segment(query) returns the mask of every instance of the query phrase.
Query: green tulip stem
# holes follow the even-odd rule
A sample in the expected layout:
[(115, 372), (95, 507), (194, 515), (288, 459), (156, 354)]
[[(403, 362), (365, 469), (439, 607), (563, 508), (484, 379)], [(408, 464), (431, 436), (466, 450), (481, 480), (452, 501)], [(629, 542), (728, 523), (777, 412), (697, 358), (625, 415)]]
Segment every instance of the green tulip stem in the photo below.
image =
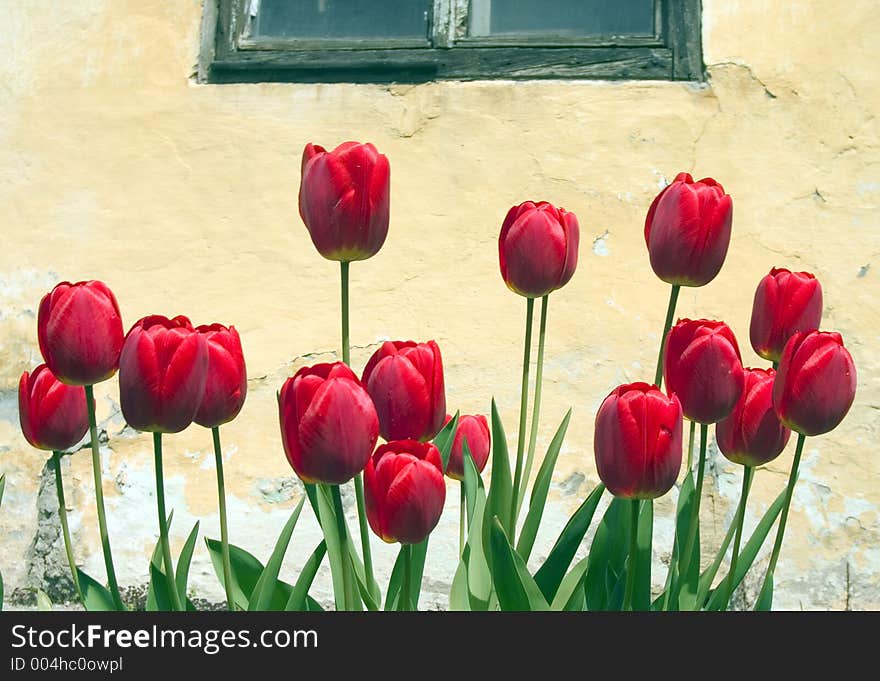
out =
[(103, 495), (102, 470), (97, 431), (95, 402), (93, 390), (93, 386), (87, 384), (85, 388), (92, 455), (92, 463), (95, 486), (95, 495), (99, 528), (109, 589), (115, 606), (118, 611), (126, 610), (119, 592), (113, 561), (106, 519), (106, 515)]
[(734, 540), (729, 572), (724, 587), (726, 591), (724, 600), (721, 609), (726, 610), (732, 596), (734, 588), (734, 581), (736, 577), (736, 569), (742, 536), (745, 512), (751, 481), (754, 471), (754, 467), (750, 466), (744, 466), (743, 478), (741, 496), (735, 521), (736, 525), (736, 532)]
[(460, 481), (459, 485), (460, 489), (460, 502), (459, 525), (459, 553), (461, 557), (464, 552), (466, 533), (466, 499), (464, 483)]
[(546, 329), (547, 313), (549, 294), (542, 297), (537, 360), (536, 366), (534, 400), (531, 421), (528, 449), (522, 486), (518, 494), (516, 512), (517, 517), (521, 508), (529, 482), (534, 460), (540, 413), (543, 369)]
[(352, 570), (352, 563), (348, 543), (349, 536), (342, 503), (340, 485), (329, 485), (333, 503), (340, 549), (340, 553), (342, 557), (342, 571), (345, 607), (350, 610), (354, 608), (354, 590)]
[(788, 515), (798, 474), (799, 465), (805, 442), (806, 436), (802, 434), (798, 434), (796, 449), (786, 490), (786, 494), (777, 531), (776, 537), (770, 560), (761, 590), (762, 593), (767, 586), (768, 581), (772, 580), (781, 549)]
[(627, 566), (627, 574), (623, 605), (623, 611), (630, 611), (633, 609), (632, 604), (635, 582), (636, 571), (638, 562), (638, 529), (641, 504), (639, 499), (631, 499), (631, 506), (629, 554)]
[(412, 600), (412, 545), (407, 544), (402, 547), (404, 557), (404, 572), (402, 600), (403, 606), (402, 610), (409, 611), (414, 611)]
[(528, 411), (528, 394), (531, 340), (533, 321), (534, 298), (527, 298), (526, 321), (521, 390), (521, 400), (515, 476), (513, 485), (510, 514), (510, 543), (514, 545), (516, 530), (516, 523), (518, 512), (518, 501), (521, 483)]
[(176, 586), (172, 557), (168, 534), (167, 517), (165, 507), (164, 482), (162, 458), (162, 434), (154, 431), (153, 435), (158, 515), (161, 547), (163, 558), (167, 588), (173, 611), (182, 611), (181, 603)]
[(79, 581), (69, 529), (62, 477), (61, 458), (61, 453), (58, 451), (53, 451), (53, 461), (55, 473), (57, 496), (58, 500), (59, 514), (65, 548), (72, 579), (76, 592), (81, 602), (84, 602), (81, 587)]
[(691, 419), (689, 427), (688, 453), (687, 460), (687, 470), (689, 473), (692, 469), (693, 463), (693, 457), (695, 436), (696, 422)]
[(212, 431), (216, 468), (218, 495), (222, 558), (225, 590), (228, 610), (235, 611), (235, 603), (233, 595), (231, 562), (229, 548), (228, 531), (222, 449), (220, 439), (219, 426), (214, 426)]
[[(699, 514), (703, 483), (708, 435), (708, 425), (704, 424), (700, 424), (700, 445), (697, 476), (691, 515), (688, 527), (688, 533), (681, 564), (686, 568), (690, 565), (690, 561), (695, 547), (697, 530), (699, 521)], [(676, 593), (680, 585), (676, 585)]]
[[(365, 575), (368, 585), (375, 582), (373, 571), (369, 528), (365, 508), (364, 494), (362, 473), (359, 472), (354, 478), (354, 485), (358, 514), (359, 527), (363, 556)], [(341, 280), (341, 321), (342, 343), (342, 356), (344, 364), (351, 365), (350, 350), (349, 301), (349, 262), (340, 262)]]
[(680, 289), (680, 285), (672, 285), (663, 332), (660, 342), (660, 348), (656, 367), (654, 384), (658, 387), (662, 387), (663, 371), (663, 361), (666, 338), (671, 327), (674, 314)]

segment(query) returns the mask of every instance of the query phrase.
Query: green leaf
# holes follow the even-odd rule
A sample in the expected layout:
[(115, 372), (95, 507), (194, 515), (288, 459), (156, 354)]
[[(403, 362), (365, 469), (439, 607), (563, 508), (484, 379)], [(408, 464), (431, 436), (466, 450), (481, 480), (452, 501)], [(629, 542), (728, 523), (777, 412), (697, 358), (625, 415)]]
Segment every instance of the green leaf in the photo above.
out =
[[(155, 565), (164, 580), (163, 558), (162, 554), (161, 537), (159, 537), (150, 558), (150, 564)], [(146, 603), (146, 610), (152, 612), (160, 610), (158, 606), (154, 588), (153, 586), (152, 571), (150, 571), (151, 577), (148, 583), (148, 587)], [(171, 524), (173, 519), (174, 511), (172, 510), (169, 514), (166, 520), (166, 527), (170, 530)]]
[(506, 534), (510, 534), (512, 490), (512, 484), (509, 457), (505, 433), (494, 398), (491, 405), (492, 451), (492, 465), (489, 489), (483, 523), (482, 541), (484, 546), (489, 546), (492, 525), (495, 517), (499, 517)]
[(312, 612), (324, 612), (324, 608), (313, 598), (311, 596), (307, 596), (306, 601), (306, 607), (307, 611)]
[[(235, 604), (238, 609), (247, 610), (250, 597), (257, 582), (264, 569), (262, 563), (246, 550), (229, 543), (231, 570), (231, 585)], [(219, 580), (223, 583), (223, 573), (222, 546), (220, 541), (207, 538), (205, 540), (215, 572)]]
[[(784, 489), (769, 508), (756, 527), (745, 546), (740, 553), (737, 562), (733, 590), (737, 588), (754, 562), (765, 540), (784, 504), (786, 491)], [(706, 610), (717, 610), (723, 607), (723, 598), (727, 588), (726, 583), (729, 578), (728, 574), (710, 598)], [(769, 594), (770, 603), (772, 604), (772, 586), (771, 584)]]
[(450, 611), (471, 611), (467, 580), (467, 556), (469, 549), (465, 546), (465, 552), (457, 567), (453, 580), (450, 592)]
[(167, 587), (167, 581), (164, 574), (158, 566), (152, 562), (149, 564), (150, 576), (150, 592), (152, 596), (152, 600), (148, 600), (147, 611), (173, 611), (173, 605)]
[(271, 555), (254, 588), (249, 600), (248, 611), (263, 611), (268, 610), (277, 586), (279, 572), (290, 542), (291, 537), (305, 502), (305, 497), (302, 497), (281, 532)]
[(647, 499), (640, 503), (639, 525), (638, 529), (636, 562), (637, 568), (633, 599), (633, 609), (645, 611), (650, 610), (651, 586), (653, 516), (653, 499)]
[(345, 610), (345, 594), (343, 574), (343, 556), (336, 525), (335, 513), (326, 486), (322, 485), (317, 490), (316, 494), (319, 520), (322, 528), (327, 550), (327, 555), (331, 568), (331, 573), (335, 603), (337, 611)]
[(200, 523), (197, 521), (194, 526), (183, 547), (177, 563), (175, 577), (177, 591), (181, 602), (185, 603), (187, 599), (186, 595), (190, 565), (196, 542)]
[(492, 579), (487, 558), (483, 536), (484, 517), (486, 512), (487, 500), (484, 490), (481, 486), (477, 492), (472, 524), (469, 528), (469, 535), (466, 549), (467, 555), (467, 582), (468, 594), (472, 610), (483, 611), (487, 609), (492, 591)]
[(773, 593), (774, 585), (774, 577), (773, 573), (768, 573), (765, 578), (762, 588), (754, 608), (757, 611), (768, 611), (772, 610)]
[(446, 424), (434, 438), (433, 443), (438, 449), (440, 453), (444, 473), (446, 470), (459, 421), (460, 413), (457, 411), (453, 418)]
[(544, 563), (535, 575), (535, 580), (547, 600), (555, 600), (556, 592), (578, 549), (591, 523), (597, 507), (605, 490), (605, 486), (600, 483), (584, 501), (571, 517), (563, 529)]
[(493, 572), (492, 576), (495, 589), (501, 609), (507, 611), (534, 611), (549, 610), (549, 605), (529, 573), (522, 559), (512, 548), (499, 518), (495, 517), (492, 523), (491, 544)]
[(566, 610), (581, 610), (585, 607), (583, 585), (588, 565), (588, 558), (584, 558), (576, 564), (569, 573), (565, 575), (556, 591), (555, 595), (551, 604), (551, 610), (557, 611)]
[[(354, 576), (358, 590), (364, 605), (368, 611), (374, 612), (381, 610), (380, 606), (373, 597), (365, 583), (363, 572), (357, 572), (352, 564), (352, 573)], [(349, 559), (353, 564), (354, 560), (350, 553)]]
[(688, 527), (693, 506), (697, 501), (695, 489), (687, 503), (687, 514), (682, 520), (685, 528), (681, 537), (682, 546), (679, 558), (679, 575), (673, 596), (677, 591), (678, 597), (677, 603), (673, 600), (670, 608), (684, 611), (689, 611), (695, 609), (696, 600), (699, 584), (701, 557), (701, 533), (698, 515), (696, 521), (696, 531), (694, 544), (688, 566), (684, 564), (685, 557), (683, 554), (687, 540)]
[(702, 609), (706, 604), (711, 585), (714, 579), (734, 536), (736, 528), (735, 523), (731, 523), (719, 548), (714, 560), (701, 575), (695, 602), (696, 610)]
[(573, 410), (569, 409), (557, 430), (553, 438), (535, 479), (532, 489), (527, 516), (524, 522), (517, 545), (517, 553), (527, 562), (530, 556), (543, 514), (553, 473), (570, 420)]
[(51, 611), (53, 608), (53, 604), (51, 600), (47, 594), (41, 589), (36, 589), (36, 605), (38, 611)]
[[(412, 572), (410, 602), (417, 610), (429, 537), (418, 544), (412, 545)], [(402, 544), (393, 567), (386, 596), (385, 611), (396, 611), (400, 604), (400, 593), (402, 586), (404, 574), (404, 547)]]
[(466, 503), (466, 508), (468, 527), (470, 527), (473, 521), (473, 515), (478, 489), (483, 491), (483, 485), (481, 477), (475, 466), (469, 446), (466, 440), (463, 441), (463, 464), (464, 478), (461, 483), (464, 488)]
[(326, 542), (322, 540), (305, 563), (295, 584), (285, 607), (285, 611), (303, 611), (307, 610), (307, 605), (308, 591), (311, 586), (326, 552)]
[(615, 605), (622, 602), (625, 567), (629, 545), (631, 505), (628, 500), (614, 497), (609, 505), (595, 534), (590, 548), (587, 574), (585, 580), (585, 588), (588, 610), (605, 610), (614, 609)]
[(113, 598), (108, 589), (77, 567), (78, 578), (83, 596), (83, 605), (87, 611), (104, 612), (116, 611), (116, 609)]

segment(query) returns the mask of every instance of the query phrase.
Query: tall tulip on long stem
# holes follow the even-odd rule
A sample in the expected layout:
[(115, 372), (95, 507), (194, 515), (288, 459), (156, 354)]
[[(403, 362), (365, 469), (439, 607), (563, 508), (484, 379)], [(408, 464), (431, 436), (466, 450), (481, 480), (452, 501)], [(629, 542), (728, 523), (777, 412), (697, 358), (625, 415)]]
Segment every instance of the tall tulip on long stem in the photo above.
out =
[(125, 609), (119, 592), (107, 527), (102, 484), (102, 470), (96, 422), (93, 385), (113, 377), (117, 370), (123, 339), (122, 322), (118, 304), (112, 292), (103, 282), (93, 280), (74, 283), (62, 282), (41, 300), (38, 315), (38, 335), (39, 347), (49, 369), (62, 383), (85, 387), (92, 455), (92, 463), (99, 528), (109, 589), (117, 611)]

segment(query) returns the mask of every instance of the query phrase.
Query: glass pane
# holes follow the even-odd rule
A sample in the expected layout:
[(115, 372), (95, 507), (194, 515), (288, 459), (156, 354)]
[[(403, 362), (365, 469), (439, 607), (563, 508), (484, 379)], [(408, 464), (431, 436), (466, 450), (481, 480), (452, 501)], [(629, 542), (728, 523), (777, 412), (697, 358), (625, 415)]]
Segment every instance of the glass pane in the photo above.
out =
[(470, 0), (469, 35), (474, 36), (527, 36), (532, 35), (570, 37), (612, 36), (654, 36), (654, 0)]
[(260, 0), (254, 32), (259, 37), (314, 39), (375, 38), (427, 38), (432, 1), (426, 0)]

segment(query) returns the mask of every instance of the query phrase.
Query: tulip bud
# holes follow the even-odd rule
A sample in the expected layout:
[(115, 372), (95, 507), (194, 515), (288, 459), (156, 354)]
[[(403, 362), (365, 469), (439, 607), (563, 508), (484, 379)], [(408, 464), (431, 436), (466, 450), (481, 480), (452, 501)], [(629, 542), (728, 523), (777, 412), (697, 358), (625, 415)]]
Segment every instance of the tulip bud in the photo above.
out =
[(364, 473), (366, 513), (370, 526), (377, 535), (388, 543), (416, 544), (425, 539), (436, 526), (443, 510), (446, 492), (439, 450), (433, 444), (410, 440), (398, 440), (380, 446), (368, 461)]
[(346, 262), (370, 258), (380, 250), (386, 238), (389, 225), (390, 193), (390, 168), (388, 159), (368, 143), (346, 142), (330, 152), (317, 145), (307, 144), (302, 157), (302, 173), (299, 197), (299, 212), (320, 255), (330, 260)]
[(746, 466), (760, 466), (772, 461), (784, 450), (791, 433), (779, 420), (773, 408), (772, 396), (775, 373), (772, 369), (745, 369), (745, 383), (743, 392), (732, 413), (716, 424), (716, 440), (720, 450), (730, 461)]
[(850, 352), (844, 347), (841, 335), (835, 332), (797, 332), (785, 345), (773, 387), (773, 404), (777, 415), (786, 426), (803, 435), (814, 436), (831, 431), (843, 420), (854, 400), (856, 388), (856, 370)]
[(695, 182), (689, 173), (679, 173), (673, 182), (656, 196), (647, 213), (645, 225), (645, 238), (652, 268), (660, 279), (673, 285), (702, 286), (710, 282), (719, 272), (726, 257), (730, 239), (732, 218), (732, 199), (712, 177)]
[(716, 423), (729, 415), (743, 392), (744, 376), (740, 352), (734, 334), (725, 322), (681, 319), (670, 330), (665, 344), (664, 365), (664, 378), (668, 392), (676, 394), (680, 401), (685, 417), (702, 424)]
[(85, 390), (82, 386), (73, 386), (64, 384), (57, 379), (45, 364), (40, 364), (32, 373), (24, 372), (20, 378), (18, 395), (20, 423), (23, 435), (30, 444), (36, 448), (51, 451), (57, 451), (69, 449), (81, 441), (89, 427)]
[(798, 331), (809, 331), (818, 329), (822, 317), (823, 297), (821, 285), (812, 274), (805, 272), (791, 272), (786, 269), (774, 268), (760, 282), (755, 293), (750, 326), (750, 338), (752, 347), (759, 356), (770, 361), (778, 361), (788, 339)]
[(204, 394), (194, 421), (198, 424), (208, 428), (212, 428), (233, 420), (239, 413), (245, 400), (247, 389), (247, 380), (245, 363), (238, 331), (232, 326), (228, 327), (216, 324), (198, 326), (195, 330), (206, 338), (208, 353), (208, 369)]
[(412, 341), (385, 342), (371, 357), (364, 370), (362, 380), (375, 405), (378, 415), (381, 436), (386, 440), (415, 439), (424, 441), (433, 438), (442, 427), (446, 413), (446, 405), (442, 359), (437, 343), (432, 340), (425, 343), (416, 343)]
[[(478, 472), (482, 472), (488, 460), (490, 452), (490, 432), (487, 420), (484, 415), (460, 415), (447, 466), (446, 475), (457, 480), (464, 480), (463, 455), (463, 445), (466, 440), (473, 461)], [(451, 420), (451, 416), (447, 415), (444, 425)]]
[(128, 332), (121, 352), (119, 381), (121, 410), (129, 426), (141, 431), (175, 433), (184, 430), (194, 419), (204, 394), (208, 367), (208, 350), (205, 335), (196, 332), (187, 317), (179, 316), (172, 319), (159, 315), (143, 317)]
[(682, 454), (682, 408), (676, 395), (666, 396), (657, 387), (643, 383), (634, 383), (617, 387), (604, 400), (597, 414), (595, 424), (594, 451), (598, 474), (609, 491), (616, 496), (631, 499), (648, 499), (662, 496), (672, 487), (680, 470)]
[(279, 413), (284, 450), (290, 464), (298, 476), (307, 483), (343, 484), (363, 470), (375, 446), (379, 430), (379, 423), (373, 403), (356, 376), (346, 364), (338, 362), (301, 368), (294, 376), (286, 380), (279, 395)]
[(47, 366), (58, 379), (70, 385), (93, 385), (111, 377), (116, 373), (124, 335), (119, 307), (113, 294), (103, 282), (93, 280), (74, 283), (62, 282), (41, 300), (38, 315), (38, 343)]
[(579, 225), (575, 215), (548, 203), (527, 201), (510, 209), (505, 217), (499, 237), (499, 255), (501, 275), (508, 287), (516, 293), (529, 298), (541, 297), (564, 286), (571, 278), (577, 266), (579, 235)]

